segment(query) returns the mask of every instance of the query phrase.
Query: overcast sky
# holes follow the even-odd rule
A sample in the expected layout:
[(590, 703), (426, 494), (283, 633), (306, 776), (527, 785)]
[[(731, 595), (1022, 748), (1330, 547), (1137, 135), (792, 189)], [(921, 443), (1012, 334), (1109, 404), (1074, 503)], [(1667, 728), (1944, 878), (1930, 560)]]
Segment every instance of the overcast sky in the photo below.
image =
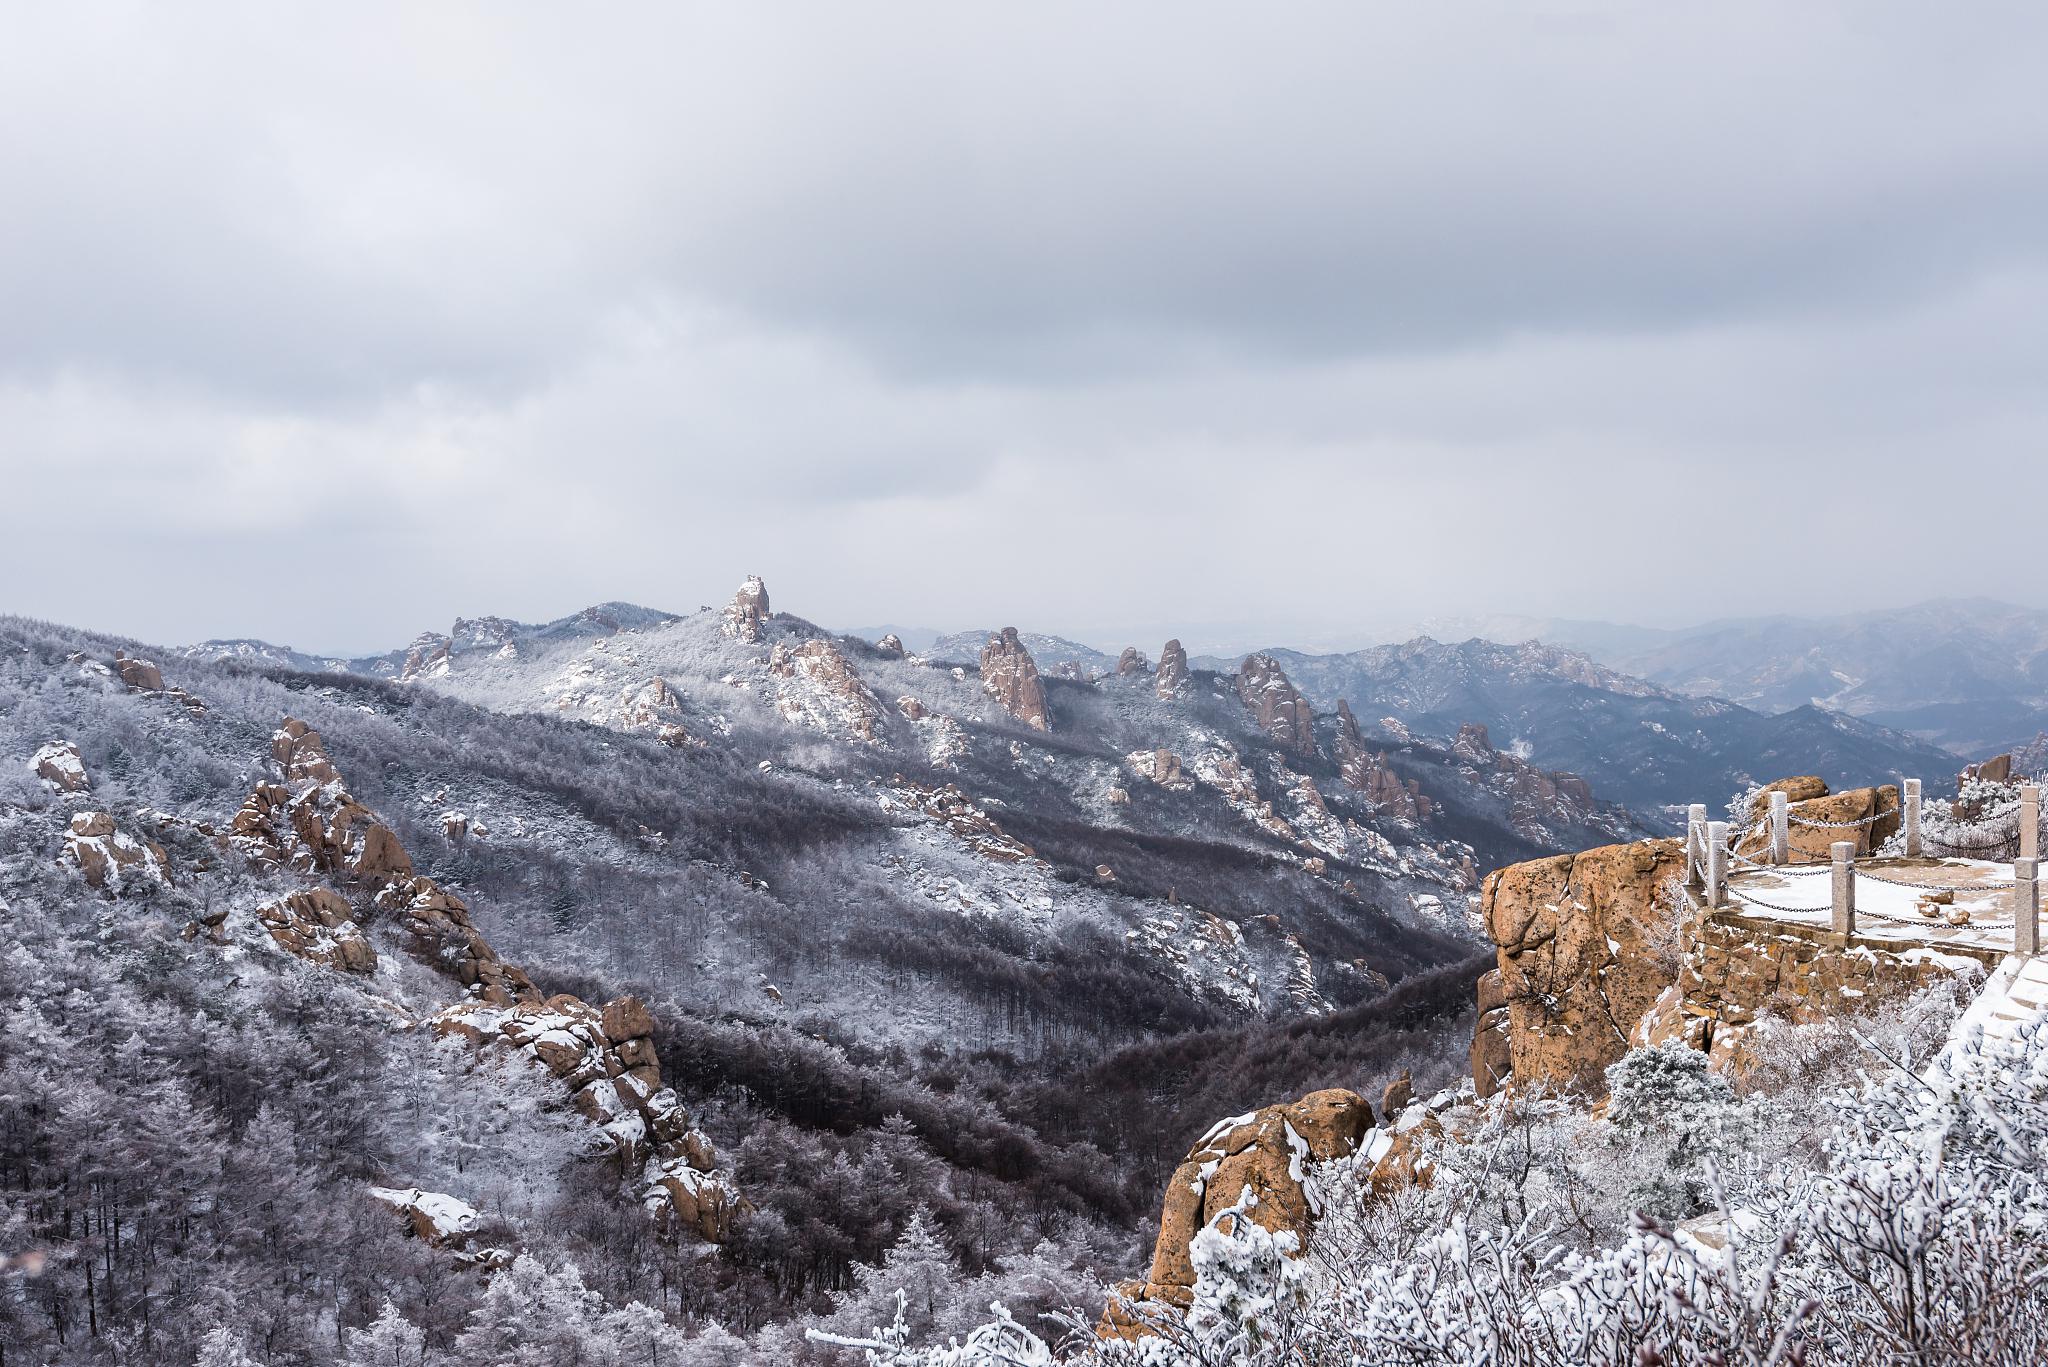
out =
[(762, 573), (778, 607), (829, 624), (1022, 625), (1117, 644), (1128, 632), (1327, 638), (1444, 613), (1531, 613), (1675, 624), (1733, 612), (1844, 609), (1979, 592), (2048, 607), (2041, 567), (2048, 455), (2048, 6), (1851, 3), (980, 4), (573, 6), (493, 2), (465, 5), (8, 4), (0, 79), (0, 608), (172, 642), (250, 634), (323, 651), (385, 648), (464, 613), (545, 619), (606, 598), (687, 611)]

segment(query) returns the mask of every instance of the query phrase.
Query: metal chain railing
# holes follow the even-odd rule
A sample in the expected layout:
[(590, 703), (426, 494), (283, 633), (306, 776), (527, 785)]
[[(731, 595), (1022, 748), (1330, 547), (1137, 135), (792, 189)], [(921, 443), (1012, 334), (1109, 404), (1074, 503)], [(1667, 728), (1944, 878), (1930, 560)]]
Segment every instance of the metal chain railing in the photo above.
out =
[(1808, 877), (1825, 875), (1831, 871), (1831, 863), (1824, 861), (1810, 861), (1801, 865), (1760, 863), (1745, 857), (1731, 850), (1727, 856), (1732, 862), (1749, 870), (1792, 877)]
[(1899, 815), (1898, 808), (1892, 808), (1849, 821), (1835, 822), (1811, 819), (1788, 813), (1786, 818), (1790, 823), (1809, 829), (1834, 830), (1856, 829), (1872, 825), (1883, 819)]
[(1965, 884), (1931, 884), (1888, 878), (1868, 872), (1859, 867), (1855, 869), (1855, 877), (1870, 881), (1913, 890), (1935, 892), (1968, 893), (1984, 890), (2009, 890), (2017, 886), (2015, 880), (1995, 880), (1975, 881)]
[(1729, 896), (1742, 903), (1783, 914), (1802, 915), (1829, 914), (1832, 909), (1831, 904), (1811, 907), (1797, 907), (1781, 905), (1748, 895), (1731, 885), (1723, 889)]

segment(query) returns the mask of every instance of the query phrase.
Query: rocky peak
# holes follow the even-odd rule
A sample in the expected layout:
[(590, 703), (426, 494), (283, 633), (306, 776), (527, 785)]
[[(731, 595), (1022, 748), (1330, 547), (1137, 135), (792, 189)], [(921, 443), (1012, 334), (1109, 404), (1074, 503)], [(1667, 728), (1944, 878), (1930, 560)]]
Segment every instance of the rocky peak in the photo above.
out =
[(287, 717), (272, 737), (271, 753), (287, 783), (303, 781), (321, 784), (336, 782), (338, 774), (324, 749), (324, 743), (319, 733), (302, 720)]
[(424, 677), (443, 677), (449, 672), (452, 640), (446, 635), (429, 632), (418, 636), (407, 649), (398, 677), (400, 682), (409, 682)]
[(1453, 752), (1461, 758), (1475, 764), (1492, 763), (1496, 753), (1491, 746), (1487, 727), (1477, 723), (1464, 723), (1460, 727), (1452, 746)]
[(1389, 765), (1386, 754), (1368, 747), (1347, 700), (1340, 700), (1337, 709), (1336, 751), (1342, 779), (1350, 787), (1364, 795), (1378, 814), (1397, 820), (1413, 823), (1428, 818), (1432, 810), (1431, 800), (1422, 794), (1419, 782), (1413, 779), (1403, 780)]
[(1148, 672), (1151, 667), (1144, 654), (1133, 646), (1127, 646), (1122, 651), (1116, 667), (1116, 673), (1120, 676), (1127, 676)]
[(1239, 697), (1255, 715), (1261, 729), (1281, 747), (1299, 754), (1313, 754), (1316, 749), (1313, 727), (1314, 714), (1308, 701), (1293, 685), (1277, 661), (1267, 654), (1253, 654), (1243, 661), (1237, 679)]
[(763, 638), (765, 624), (771, 615), (769, 597), (763, 580), (758, 576), (748, 576), (723, 612), (723, 630), (728, 637), (752, 643), (759, 643)]
[(1158, 697), (1164, 700), (1173, 698), (1188, 680), (1190, 674), (1187, 655), (1179, 639), (1170, 639), (1163, 646), (1155, 677), (1155, 689)]
[(981, 654), (980, 670), (983, 689), (1015, 718), (1038, 730), (1050, 731), (1043, 686), (1034, 660), (1022, 642), (1016, 627), (1005, 627), (999, 634), (992, 636)]
[(906, 655), (904, 643), (896, 633), (892, 632), (884, 635), (877, 644), (877, 650), (884, 654), (899, 657)]

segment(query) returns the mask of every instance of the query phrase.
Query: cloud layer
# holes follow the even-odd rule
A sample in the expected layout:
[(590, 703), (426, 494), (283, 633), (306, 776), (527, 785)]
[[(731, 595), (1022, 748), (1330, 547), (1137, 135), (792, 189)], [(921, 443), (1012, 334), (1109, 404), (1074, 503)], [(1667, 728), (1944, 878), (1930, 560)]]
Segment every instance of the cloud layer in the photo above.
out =
[(1478, 610), (1675, 621), (1733, 611), (1848, 608), (1975, 591), (2048, 605), (2037, 576), (2048, 344), (2048, 12), (1988, 3), (1961, 17), (1915, 5), (1204, 5), (563, 7), (486, 4), (333, 10), (87, 5), (36, 9), (0, 53), (0, 165), (11, 207), (0, 271), (0, 577), (9, 609), (173, 640), (252, 633), (315, 649), (383, 646), (463, 612), (545, 617), (608, 597), (688, 609), (759, 571), (789, 609), (825, 622), (1018, 623), (1085, 634), (1270, 621), (1274, 638)]

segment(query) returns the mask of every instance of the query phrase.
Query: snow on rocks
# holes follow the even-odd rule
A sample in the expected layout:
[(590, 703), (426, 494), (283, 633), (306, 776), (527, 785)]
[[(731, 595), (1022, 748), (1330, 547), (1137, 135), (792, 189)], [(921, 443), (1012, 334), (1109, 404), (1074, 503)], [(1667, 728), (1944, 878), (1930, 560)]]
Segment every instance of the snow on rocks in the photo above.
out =
[(474, 999), (448, 1007), (431, 1019), (436, 1033), (467, 1039), (475, 1048), (498, 1047), (515, 1051), (544, 1067), (568, 1092), (572, 1106), (593, 1125), (597, 1144), (620, 1164), (622, 1171), (641, 1176), (645, 1206), (666, 1232), (692, 1231), (711, 1242), (722, 1241), (746, 1207), (706, 1137), (694, 1127), (673, 1090), (664, 1086), (652, 1035), (654, 1020), (638, 998), (620, 998), (600, 1010), (567, 993), (539, 1001), (536, 994), (502, 1007)]
[[(1121, 1303), (1151, 1302), (1185, 1309), (1192, 1301), (1196, 1274), (1189, 1250), (1197, 1235), (1241, 1205), (1248, 1190), (1253, 1199), (1249, 1218), (1267, 1231), (1292, 1233), (1296, 1257), (1307, 1248), (1319, 1205), (1310, 1189), (1310, 1165), (1350, 1158), (1373, 1129), (1374, 1115), (1367, 1099), (1347, 1089), (1317, 1091), (1292, 1103), (1268, 1107), (1220, 1122), (1200, 1138), (1169, 1182), (1152, 1264), (1146, 1282), (1117, 1288)], [(1133, 1331), (1137, 1318), (1113, 1302), (1104, 1327), (1119, 1333)]]
[(102, 810), (74, 813), (65, 841), (64, 853), (80, 870), (88, 886), (116, 893), (138, 880), (166, 887), (170, 882), (167, 857), (161, 845), (138, 840), (117, 828), (113, 815)]
[(255, 916), (281, 948), (309, 962), (361, 974), (374, 973), (378, 956), (354, 918), (352, 906), (342, 897), (328, 888), (306, 888), (255, 908)]
[(729, 637), (750, 643), (758, 643), (763, 639), (765, 625), (771, 615), (768, 592), (761, 577), (749, 575), (739, 588), (730, 604), (723, 610), (721, 624), (724, 633)]
[(476, 1208), (457, 1197), (418, 1188), (389, 1188), (372, 1185), (368, 1189), (369, 1196), (405, 1216), (411, 1234), (432, 1245), (460, 1249), (481, 1226), (481, 1217)]
[(982, 687), (986, 693), (1000, 703), (1011, 716), (1040, 731), (1051, 731), (1043, 686), (1034, 660), (1014, 627), (1006, 627), (990, 638), (981, 655), (980, 668)]
[(48, 788), (57, 793), (75, 793), (87, 791), (92, 786), (77, 745), (69, 741), (52, 741), (39, 748), (29, 761), (29, 767)]
[(813, 639), (793, 648), (786, 642), (778, 643), (770, 655), (769, 672), (777, 681), (774, 708), (787, 721), (838, 737), (872, 745), (878, 741), (883, 715), (880, 703), (836, 646), (827, 639)]
[(1170, 639), (1163, 645), (1154, 683), (1156, 696), (1163, 701), (1176, 698), (1189, 679), (1190, 673), (1187, 655), (1179, 639)]
[(625, 731), (653, 735), (661, 744), (676, 747), (689, 743), (690, 738), (684, 726), (681, 699), (665, 677), (655, 676), (622, 691), (617, 714), (617, 727)]

